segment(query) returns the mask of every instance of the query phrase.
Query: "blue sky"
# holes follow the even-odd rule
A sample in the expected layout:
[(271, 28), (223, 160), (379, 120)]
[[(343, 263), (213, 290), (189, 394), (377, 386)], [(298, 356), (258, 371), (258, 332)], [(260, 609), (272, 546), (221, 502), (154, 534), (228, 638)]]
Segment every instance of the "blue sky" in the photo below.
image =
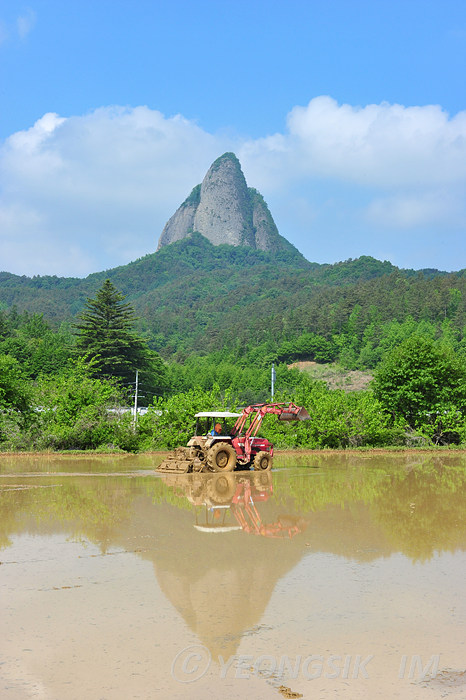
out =
[(51, 274), (80, 276), (127, 262), (154, 250), (163, 225), (216, 158), (228, 149), (238, 154), (249, 185), (261, 190), (281, 232), (311, 261), (332, 262), (366, 254), (406, 267), (433, 267), (450, 270), (466, 268), (466, 3), (462, 0), (407, 0), (247, 1), (148, 2), (144, 0), (40, 0), (0, 2), (0, 268), (19, 274)]

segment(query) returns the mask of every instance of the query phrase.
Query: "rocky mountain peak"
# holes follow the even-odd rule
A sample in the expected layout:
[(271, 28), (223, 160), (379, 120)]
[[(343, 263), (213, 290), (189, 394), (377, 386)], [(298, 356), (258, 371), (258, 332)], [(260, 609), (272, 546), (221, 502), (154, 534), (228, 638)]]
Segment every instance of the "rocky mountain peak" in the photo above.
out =
[(215, 245), (226, 244), (237, 246), (245, 245), (260, 250), (269, 251), (290, 250), (291, 244), (280, 236), (271, 214), (262, 196), (257, 190), (248, 187), (238, 159), (234, 153), (224, 153), (211, 165), (201, 184), (196, 186), (165, 226), (160, 237), (157, 249), (187, 237), (196, 230)]

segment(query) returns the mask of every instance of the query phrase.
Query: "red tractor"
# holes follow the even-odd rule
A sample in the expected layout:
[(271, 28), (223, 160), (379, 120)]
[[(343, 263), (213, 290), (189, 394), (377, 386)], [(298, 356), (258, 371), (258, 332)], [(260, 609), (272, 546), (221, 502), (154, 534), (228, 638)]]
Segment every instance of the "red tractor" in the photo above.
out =
[[(220, 472), (229, 472), (234, 470), (247, 469), (253, 466), (255, 470), (268, 470), (272, 468), (273, 446), (266, 438), (256, 436), (266, 414), (275, 414), (281, 421), (308, 420), (310, 416), (305, 409), (292, 403), (262, 403), (246, 407), (241, 413), (221, 412), (202, 412), (195, 415), (197, 420), (195, 434), (189, 441), (187, 446), (178, 448), (157, 467), (158, 471), (178, 473), (209, 471)], [(232, 428), (228, 428), (228, 419), (237, 418)]]

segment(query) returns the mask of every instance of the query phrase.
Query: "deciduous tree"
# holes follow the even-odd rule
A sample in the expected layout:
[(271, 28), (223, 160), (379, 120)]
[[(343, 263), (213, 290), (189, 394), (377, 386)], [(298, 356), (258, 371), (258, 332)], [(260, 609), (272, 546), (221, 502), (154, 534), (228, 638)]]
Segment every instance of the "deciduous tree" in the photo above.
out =
[(391, 351), (381, 363), (375, 373), (374, 392), (384, 408), (396, 416), (403, 416), (411, 428), (425, 430), (435, 442), (447, 442), (454, 437), (452, 433), (460, 434), (465, 420), (466, 412), (466, 367), (458, 355), (447, 345), (437, 346), (433, 340), (419, 335), (413, 335)]

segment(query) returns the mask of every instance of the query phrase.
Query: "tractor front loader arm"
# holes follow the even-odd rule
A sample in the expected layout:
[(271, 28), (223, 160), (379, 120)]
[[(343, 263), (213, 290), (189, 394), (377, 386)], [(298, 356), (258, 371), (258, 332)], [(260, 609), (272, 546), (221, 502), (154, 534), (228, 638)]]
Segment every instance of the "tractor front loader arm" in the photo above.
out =
[(234, 427), (234, 431), (236, 435), (242, 435), (244, 430), (247, 419), (251, 417), (250, 423), (244, 434), (245, 442), (245, 452), (249, 458), (251, 454), (251, 440), (257, 433), (266, 414), (276, 414), (279, 420), (287, 421), (296, 420), (308, 420), (310, 417), (307, 411), (291, 402), (289, 403), (272, 403), (254, 404), (244, 408)]

